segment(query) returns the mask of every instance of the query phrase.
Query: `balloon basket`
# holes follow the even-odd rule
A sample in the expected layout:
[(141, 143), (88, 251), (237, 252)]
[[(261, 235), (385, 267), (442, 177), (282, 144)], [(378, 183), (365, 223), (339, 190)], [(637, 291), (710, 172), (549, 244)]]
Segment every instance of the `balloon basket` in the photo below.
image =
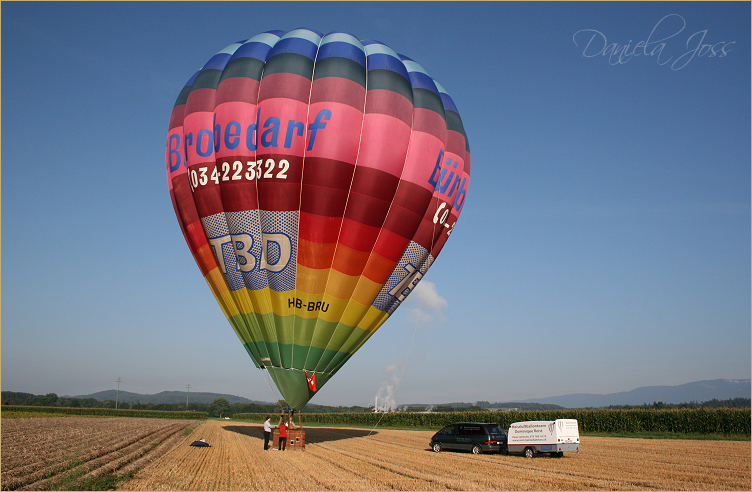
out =
[[(285, 450), (288, 451), (305, 451), (306, 447), (305, 430), (301, 429), (287, 429), (287, 440)], [(278, 447), (279, 442), (278, 437), (279, 433), (278, 429), (273, 429), (272, 438), (273, 447)]]

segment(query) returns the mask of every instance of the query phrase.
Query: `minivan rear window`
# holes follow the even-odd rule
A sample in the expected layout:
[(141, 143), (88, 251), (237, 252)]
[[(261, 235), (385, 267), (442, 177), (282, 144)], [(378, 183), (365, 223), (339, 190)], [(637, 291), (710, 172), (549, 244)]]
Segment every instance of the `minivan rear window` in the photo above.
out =
[(488, 433), (494, 435), (504, 435), (504, 433), (502, 429), (497, 425), (492, 425), (494, 426), (487, 426), (488, 430)]

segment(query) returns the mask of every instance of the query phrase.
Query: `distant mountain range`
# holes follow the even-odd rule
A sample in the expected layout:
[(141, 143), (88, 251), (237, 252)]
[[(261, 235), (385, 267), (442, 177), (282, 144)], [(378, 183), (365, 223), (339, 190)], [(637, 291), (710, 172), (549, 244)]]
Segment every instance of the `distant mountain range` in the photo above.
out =
[(203, 392), (165, 391), (154, 394), (141, 394), (124, 391), (117, 391), (113, 389), (99, 392), (87, 395), (78, 395), (72, 397), (81, 399), (92, 398), (101, 401), (118, 399), (119, 402), (148, 403), (160, 404), (165, 403), (185, 403), (187, 398), (190, 403), (204, 403), (208, 404), (213, 403), (216, 398), (226, 398), (230, 404), (237, 403), (268, 403), (226, 394), (222, 394)]
[(676, 404), (694, 402), (705, 402), (713, 399), (722, 400), (737, 398), (750, 398), (752, 391), (752, 380), (748, 379), (735, 380), (717, 379), (688, 383), (676, 386), (655, 386), (641, 387), (630, 391), (606, 394), (587, 394), (583, 393), (525, 400), (525, 402), (548, 403), (562, 406), (566, 408), (605, 407), (612, 405), (634, 405), (651, 404), (655, 402), (661, 402), (669, 404)]
[[(713, 399), (722, 400), (737, 398), (750, 398), (752, 394), (752, 380), (748, 379), (735, 380), (719, 379), (688, 383), (676, 386), (657, 386), (641, 387), (630, 391), (606, 394), (589, 394), (583, 393), (523, 400), (523, 403), (536, 403), (557, 405), (565, 408), (602, 407), (613, 405), (639, 405), (660, 402), (671, 404), (708, 401)], [(161, 403), (184, 403), (187, 396), (189, 402), (211, 404), (216, 398), (225, 398), (231, 403), (250, 403), (271, 404), (266, 402), (225, 394), (198, 392), (166, 391), (151, 395), (120, 391), (117, 397), (120, 402)], [(116, 390), (112, 389), (87, 395), (79, 395), (74, 398), (92, 398), (102, 401), (116, 399)], [(505, 406), (500, 403), (489, 405), (492, 407)]]

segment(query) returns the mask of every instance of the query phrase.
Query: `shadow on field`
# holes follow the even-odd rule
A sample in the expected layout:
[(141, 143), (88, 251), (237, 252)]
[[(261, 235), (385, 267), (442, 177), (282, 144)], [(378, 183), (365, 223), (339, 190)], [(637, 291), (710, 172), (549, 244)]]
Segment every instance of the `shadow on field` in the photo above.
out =
[[(320, 427), (312, 428), (304, 427), (306, 440), (306, 444), (313, 444), (368, 436), (369, 434), (377, 436), (378, 432), (361, 429), (324, 428)], [(263, 430), (262, 426), (248, 426), (226, 425), (222, 429), (229, 431), (261, 439), (263, 439)]]

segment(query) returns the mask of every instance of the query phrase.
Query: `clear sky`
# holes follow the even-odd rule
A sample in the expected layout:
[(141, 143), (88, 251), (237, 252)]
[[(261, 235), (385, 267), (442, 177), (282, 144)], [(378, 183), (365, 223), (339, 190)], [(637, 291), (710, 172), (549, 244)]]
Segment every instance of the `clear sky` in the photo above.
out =
[(321, 404), (367, 405), (402, 378), (393, 398), (397, 404), (487, 400), (500, 402), (581, 392), (606, 393), (709, 379), (750, 378), (750, 3), (595, 3), (347, 2), (32, 3), (2, 1), (2, 390), (79, 395), (113, 388), (140, 393), (182, 390), (228, 393), (269, 402), (275, 398), (262, 372), (253, 365), (207, 287), (185, 243), (173, 211), (165, 174), (164, 151), (171, 108), (187, 79), (221, 48), (267, 30), (312, 27), (322, 32), (347, 31), (361, 39), (377, 39), (422, 65), (452, 96), (462, 116), (472, 153), (472, 172), (466, 204), (450, 240), (416, 292), (310, 402)]

